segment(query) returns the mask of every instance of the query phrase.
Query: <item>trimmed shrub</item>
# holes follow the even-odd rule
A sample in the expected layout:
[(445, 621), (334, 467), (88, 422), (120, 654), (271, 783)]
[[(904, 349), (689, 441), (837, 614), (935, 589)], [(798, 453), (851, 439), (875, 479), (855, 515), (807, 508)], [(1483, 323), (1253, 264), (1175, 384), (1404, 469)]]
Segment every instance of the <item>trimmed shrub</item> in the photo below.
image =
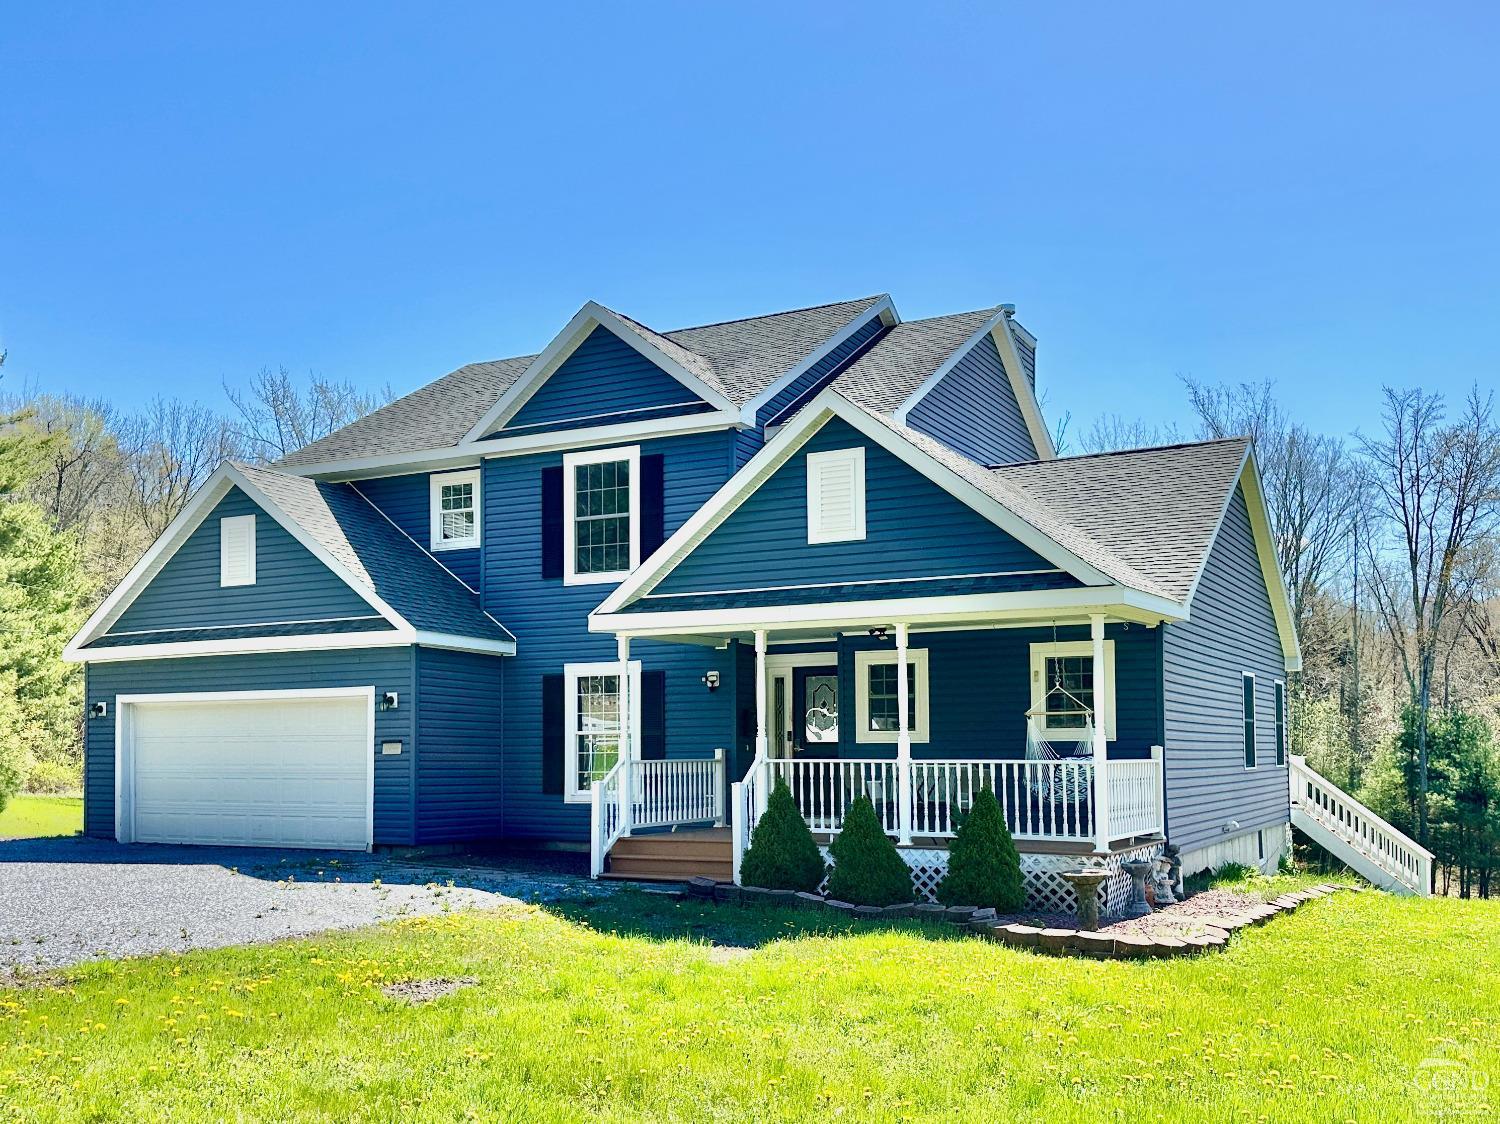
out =
[(1019, 856), (993, 791), (987, 785), (976, 795), (973, 805), (963, 817), (949, 851), (948, 872), (936, 888), (936, 897), (944, 905), (969, 905), (994, 908), (1005, 913), (1025, 907), (1026, 897)]
[(912, 902), (914, 896), (910, 869), (881, 827), (870, 799), (861, 795), (848, 807), (841, 832), (829, 847), (835, 864), (829, 876), (829, 897), (859, 905), (885, 906)]
[(741, 881), (743, 885), (775, 889), (816, 892), (826, 872), (822, 856), (808, 826), (798, 810), (784, 778), (778, 776), (764, 813), (757, 823), (741, 863)]

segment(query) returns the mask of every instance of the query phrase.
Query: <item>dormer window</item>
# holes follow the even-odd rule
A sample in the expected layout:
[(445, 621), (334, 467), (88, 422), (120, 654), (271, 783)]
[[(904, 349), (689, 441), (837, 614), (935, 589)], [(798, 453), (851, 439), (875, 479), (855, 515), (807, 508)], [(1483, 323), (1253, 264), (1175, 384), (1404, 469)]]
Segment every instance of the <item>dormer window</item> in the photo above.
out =
[(480, 545), (481, 529), (479, 504), (480, 492), (480, 473), (477, 469), (458, 472), (435, 474), (430, 478), (431, 517), (431, 549), (435, 551), (474, 548)]
[(220, 518), (220, 587), (230, 587), (254, 585), (256, 580), (256, 517), (254, 514)]
[(866, 538), (864, 448), (857, 447), (810, 454), (806, 456), (808, 543), (815, 544), (862, 540)]

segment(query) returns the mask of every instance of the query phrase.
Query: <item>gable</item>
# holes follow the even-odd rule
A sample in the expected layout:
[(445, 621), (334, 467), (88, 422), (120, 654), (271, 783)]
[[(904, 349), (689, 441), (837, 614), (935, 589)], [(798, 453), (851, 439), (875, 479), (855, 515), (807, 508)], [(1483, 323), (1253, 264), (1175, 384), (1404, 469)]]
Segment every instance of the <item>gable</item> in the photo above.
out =
[[(108, 629), (107, 636), (157, 633), (170, 630), (306, 624), (315, 621), (363, 621), (363, 628), (389, 628), (377, 611), (238, 487), (231, 487)], [(248, 515), (255, 515), (255, 584), (226, 587), (220, 585), (220, 519)]]
[(762, 426), (773, 423), (800, 401), (804, 400), (822, 388), (848, 364), (870, 347), (879, 338), (886, 326), (885, 321), (877, 314), (859, 326), (844, 340), (808, 369), (775, 394), (757, 411), (756, 420)]
[(1000, 464), (1036, 460), (1039, 455), (992, 334), (986, 333), (908, 410), (906, 423), (982, 464)]
[[(832, 417), (651, 590), (651, 596), (717, 591), (945, 578), (971, 578), (977, 575), (1023, 575), (1030, 588), (1053, 588), (1080, 583), (843, 420)], [(857, 541), (809, 544), (807, 520), (807, 456), (857, 447), (864, 450), (865, 537)]]
[(566, 428), (592, 426), (711, 410), (712, 406), (678, 380), (602, 325), (597, 326), (502, 426), (485, 436), (503, 436)]

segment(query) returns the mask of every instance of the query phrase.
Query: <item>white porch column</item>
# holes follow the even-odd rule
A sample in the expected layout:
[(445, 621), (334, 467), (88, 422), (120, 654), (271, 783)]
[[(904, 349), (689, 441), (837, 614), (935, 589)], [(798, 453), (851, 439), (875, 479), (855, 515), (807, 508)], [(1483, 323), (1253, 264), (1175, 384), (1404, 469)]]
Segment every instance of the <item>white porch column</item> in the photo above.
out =
[(619, 791), (621, 835), (631, 835), (632, 822), (635, 749), (631, 717), (633, 701), (631, 693), (630, 670), (630, 641), (628, 636), (618, 636), (617, 641), (617, 657), (619, 664), (617, 701), (619, 716), (618, 753), (621, 764)]
[[(762, 762), (769, 756), (767, 681), (767, 630), (761, 629), (754, 632), (756, 675), (755, 693), (756, 707), (755, 761)], [(761, 767), (760, 775), (756, 778), (755, 797), (757, 817), (764, 813), (769, 795), (768, 786), (771, 774), (769, 768)]]
[(1093, 822), (1096, 850), (1107, 851), (1110, 840), (1108, 788), (1107, 731), (1109, 717), (1106, 713), (1108, 699), (1106, 685), (1104, 628), (1104, 614), (1092, 614), (1090, 618), (1092, 647), (1093, 717)]
[(910, 845), (912, 839), (913, 799), (910, 726), (912, 717), (909, 713), (908, 625), (898, 622), (895, 626), (897, 670), (896, 680), (898, 723), (897, 753), (898, 841), (901, 846)]

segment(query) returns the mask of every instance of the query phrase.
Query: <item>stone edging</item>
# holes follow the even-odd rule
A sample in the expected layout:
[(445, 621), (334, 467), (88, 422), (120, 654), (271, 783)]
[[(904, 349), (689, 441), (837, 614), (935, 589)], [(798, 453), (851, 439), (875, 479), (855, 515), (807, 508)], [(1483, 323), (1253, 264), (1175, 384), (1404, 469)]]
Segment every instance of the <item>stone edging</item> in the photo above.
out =
[(760, 904), (828, 911), (862, 919), (917, 919), (948, 922), (1009, 946), (1055, 955), (1071, 955), (1102, 959), (1162, 958), (1196, 953), (1224, 947), (1233, 932), (1293, 911), (1305, 902), (1341, 891), (1357, 891), (1361, 887), (1324, 884), (1287, 894), (1244, 912), (1192, 919), (1205, 932), (1181, 936), (1163, 934), (1149, 937), (1131, 933), (1114, 933), (1058, 928), (1043, 928), (999, 921), (995, 908), (925, 904), (906, 904), (881, 907), (856, 905), (805, 892), (747, 887), (700, 877), (689, 880), (688, 895), (721, 903)]

